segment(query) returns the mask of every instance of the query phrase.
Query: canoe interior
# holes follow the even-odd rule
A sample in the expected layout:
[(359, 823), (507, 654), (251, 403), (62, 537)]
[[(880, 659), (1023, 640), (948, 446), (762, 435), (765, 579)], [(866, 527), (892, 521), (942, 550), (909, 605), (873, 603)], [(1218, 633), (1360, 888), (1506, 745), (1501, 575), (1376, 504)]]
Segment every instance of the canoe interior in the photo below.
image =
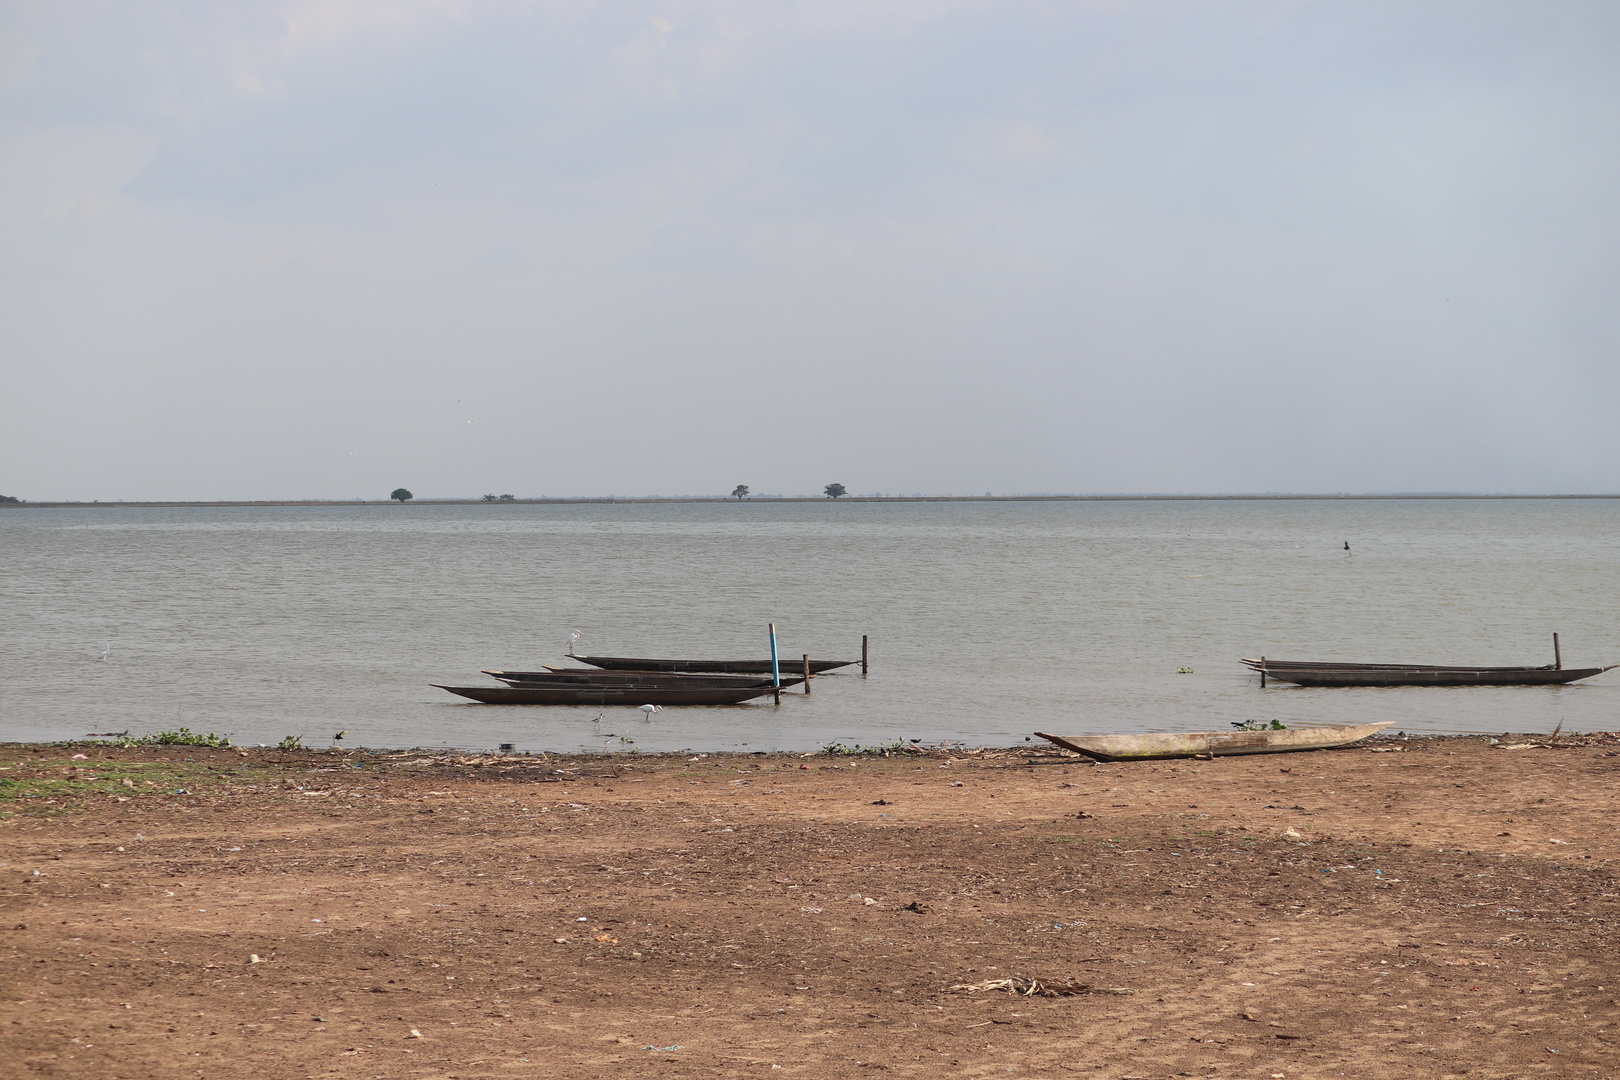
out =
[(1201, 756), (1226, 756), (1325, 749), (1355, 742), (1390, 726), (1390, 721), (1363, 725), (1313, 725), (1274, 730), (1173, 733), (1153, 733), (1095, 736), (1059, 736), (1041, 732), (1034, 733), (1039, 737), (1097, 760), (1110, 761), (1147, 760)]
[[(762, 660), (693, 660), (584, 656), (569, 654), (570, 659), (602, 669), (686, 673), (770, 673), (772, 669), (769, 658)], [(811, 659), (810, 666), (812, 674), (820, 673), (861, 663), (857, 660), (839, 661)], [(802, 674), (803, 664), (802, 655), (792, 656), (784, 654), (779, 659), (779, 671), (785, 675), (797, 671)]]
[(666, 706), (689, 705), (732, 705), (773, 694), (770, 686), (733, 687), (643, 686), (616, 684), (578, 684), (539, 686), (481, 686), (473, 687), (430, 684), (451, 693), (486, 704), (511, 705), (618, 705), (636, 707), (646, 704)]

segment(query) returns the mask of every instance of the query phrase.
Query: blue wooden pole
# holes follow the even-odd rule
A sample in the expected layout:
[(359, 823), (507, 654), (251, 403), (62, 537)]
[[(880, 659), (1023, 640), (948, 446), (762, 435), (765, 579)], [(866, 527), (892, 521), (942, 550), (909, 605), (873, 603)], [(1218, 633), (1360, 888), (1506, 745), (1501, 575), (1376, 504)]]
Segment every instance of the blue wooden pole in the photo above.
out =
[(774, 623), (769, 623), (769, 630), (775, 703), (780, 706), (780, 676), (778, 643)]

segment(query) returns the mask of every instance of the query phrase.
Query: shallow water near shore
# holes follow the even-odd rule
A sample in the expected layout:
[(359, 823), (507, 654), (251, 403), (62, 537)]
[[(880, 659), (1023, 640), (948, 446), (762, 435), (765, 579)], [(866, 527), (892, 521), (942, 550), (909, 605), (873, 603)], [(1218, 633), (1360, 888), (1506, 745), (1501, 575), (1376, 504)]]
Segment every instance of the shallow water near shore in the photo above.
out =
[[(1259, 685), (1238, 657), (1485, 664), (1550, 664), (1557, 630), (1566, 667), (1620, 663), (1620, 503), (1614, 500), (1277, 502), (735, 503), (15, 509), (0, 512), (0, 740), (54, 740), (127, 729), (135, 733), (185, 726), (255, 745), (295, 734), (317, 748), (346, 728), (346, 744), (571, 751), (792, 750), (911, 741), (1009, 745), (1040, 729), (1068, 733), (1220, 729), (1244, 719), (1349, 723), (1387, 720), (1411, 732), (1604, 730), (1620, 726), (1620, 670), (1566, 687), (1331, 690)], [(810, 696), (786, 693), (782, 705), (671, 709), (647, 722), (631, 707), (497, 707), (464, 703), (428, 683), (491, 684), (478, 670), (559, 664), (571, 629), (587, 654), (732, 658), (768, 656), (766, 622), (777, 623), (784, 657), (859, 658), (861, 634), (871, 635), (871, 673), (819, 677)]]

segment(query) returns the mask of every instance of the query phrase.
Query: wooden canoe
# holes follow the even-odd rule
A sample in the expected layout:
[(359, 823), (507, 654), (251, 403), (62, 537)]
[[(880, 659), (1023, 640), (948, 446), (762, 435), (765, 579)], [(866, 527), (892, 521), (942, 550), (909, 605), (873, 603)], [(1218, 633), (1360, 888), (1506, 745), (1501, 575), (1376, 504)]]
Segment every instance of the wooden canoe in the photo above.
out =
[(1247, 666), (1273, 680), (1311, 687), (1480, 686), (1547, 685), (1565, 684), (1600, 674), (1615, 666), (1583, 668), (1563, 668), (1550, 665), (1535, 667), (1483, 667), (1385, 664), (1354, 664), (1330, 662), (1296, 662), (1243, 659)]
[[(770, 677), (757, 675), (729, 675), (615, 671), (591, 669), (548, 669), (539, 671), (512, 671), (484, 668), (483, 673), (512, 685), (619, 685), (623, 684), (701, 687), (768, 687), (772, 685)], [(801, 676), (797, 678), (784, 677), (781, 682), (782, 687), (801, 684), (804, 680)]]
[[(772, 668), (769, 658), (762, 660), (684, 660), (568, 655), (570, 659), (601, 669), (681, 673), (759, 673), (770, 675)], [(859, 660), (837, 661), (811, 659), (810, 664), (812, 675), (843, 667), (859, 664)], [(779, 661), (779, 670), (784, 676), (795, 671), (802, 675), (803, 667), (802, 654), (792, 656), (783, 653)]]
[(1267, 670), (1308, 669), (1380, 670), (1398, 669), (1403, 670), (1456, 671), (1508, 671), (1515, 672), (1531, 670), (1563, 670), (1556, 665), (1529, 666), (1525, 665), (1497, 666), (1401, 664), (1391, 663), (1356, 663), (1325, 661), (1308, 662), (1282, 661), (1263, 658), (1244, 658), (1239, 661), (1257, 671), (1264, 666)]
[(535, 686), (468, 687), (430, 684), (454, 694), (487, 704), (506, 705), (618, 705), (637, 707), (646, 704), (665, 706), (690, 705), (731, 705), (772, 694), (774, 689), (770, 685), (743, 687), (638, 686), (622, 684), (578, 684)]
[(1150, 733), (1100, 736), (1060, 736), (1039, 732), (1034, 733), (1039, 737), (1097, 760), (1119, 761), (1193, 757), (1205, 755), (1222, 756), (1316, 750), (1345, 745), (1367, 737), (1389, 726), (1390, 721), (1370, 724), (1303, 726), (1274, 730), (1173, 733)]

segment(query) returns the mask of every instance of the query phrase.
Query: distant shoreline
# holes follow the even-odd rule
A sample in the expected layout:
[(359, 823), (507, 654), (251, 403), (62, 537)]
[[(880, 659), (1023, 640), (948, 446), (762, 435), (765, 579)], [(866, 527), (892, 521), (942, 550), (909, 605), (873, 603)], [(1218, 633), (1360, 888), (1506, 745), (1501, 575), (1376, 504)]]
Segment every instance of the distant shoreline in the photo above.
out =
[(1316, 501), (1395, 501), (1500, 500), (1505, 501), (1604, 500), (1620, 499), (1620, 493), (1508, 494), (1438, 493), (1354, 494), (1166, 494), (873, 496), (846, 495), (834, 500), (821, 496), (759, 496), (742, 500), (721, 496), (626, 497), (622, 496), (526, 498), (490, 502), (479, 498), (443, 499), (414, 499), (402, 504), (390, 499), (364, 500), (100, 501), (28, 501), (0, 504), (0, 511), (34, 508), (219, 508), (242, 507), (342, 507), (411, 505), (430, 506), (605, 505), (705, 503), (874, 503), (1130, 502)]

